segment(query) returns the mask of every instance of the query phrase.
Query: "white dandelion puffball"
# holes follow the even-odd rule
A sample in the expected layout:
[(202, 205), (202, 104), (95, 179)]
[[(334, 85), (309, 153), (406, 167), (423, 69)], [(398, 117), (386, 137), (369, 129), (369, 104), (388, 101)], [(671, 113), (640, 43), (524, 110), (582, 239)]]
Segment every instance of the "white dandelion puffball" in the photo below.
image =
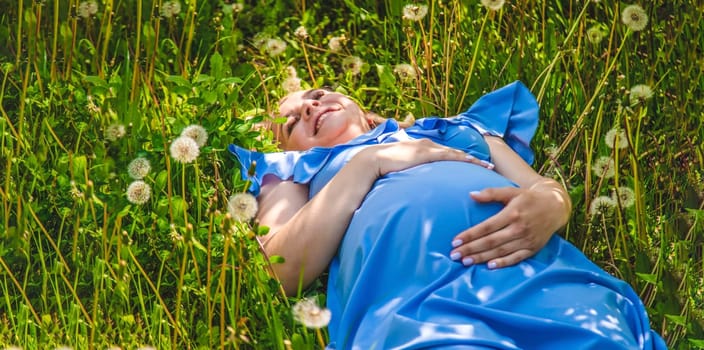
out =
[(299, 301), (293, 306), (292, 310), (295, 320), (299, 322), (308, 328), (317, 329), (325, 327), (329, 324), (331, 317), (331, 312), (328, 308), (320, 308), (314, 300), (306, 298)]
[(417, 74), (415, 69), (412, 65), (405, 63), (401, 64), (397, 64), (394, 68), (394, 73), (396, 73), (402, 81), (411, 81), (416, 79), (417, 78)]
[(105, 138), (109, 141), (115, 141), (125, 136), (126, 132), (125, 126), (121, 124), (117, 123), (115, 123), (108, 126), (105, 131)]
[(623, 9), (621, 18), (623, 23), (630, 29), (633, 31), (638, 31), (642, 30), (647, 26), (648, 22), (648, 17), (644, 9), (641, 6), (633, 4), (628, 6)]
[(592, 166), (592, 170), (598, 177), (609, 178), (614, 177), (615, 173), (615, 163), (612, 157), (602, 156), (595, 161)]
[(649, 85), (643, 84), (638, 84), (633, 86), (632, 86), (629, 92), (629, 96), (630, 104), (633, 106), (639, 103), (643, 103), (649, 99), (653, 96), (653, 92)]
[(151, 193), (151, 189), (148, 184), (141, 180), (136, 180), (129, 185), (126, 192), (128, 201), (134, 204), (140, 205), (145, 203), (149, 200)]
[(332, 53), (337, 53), (341, 51), (344, 44), (347, 40), (347, 38), (343, 35), (339, 36), (337, 36), (330, 39), (328, 43), (328, 47)]
[(241, 13), (244, 8), (244, 4), (240, 3), (233, 3), (231, 6), (232, 12), (235, 13)]
[(481, 4), (485, 7), (491, 10), (496, 11), (500, 10), (504, 5), (505, 4), (505, 0), (481, 0)]
[(98, 6), (96, 2), (91, 0), (92, 1), (84, 1), (79, 4), (77, 11), (78, 16), (84, 18), (88, 18), (91, 16), (96, 14), (98, 10)]
[(306, 40), (309, 36), (309, 34), (307, 30), (304, 26), (299, 26), (294, 32), (294, 36), (301, 40)]
[(625, 186), (619, 186), (614, 189), (611, 199), (616, 203), (620, 203), (623, 208), (631, 207), (635, 204), (636, 198), (634, 190), (629, 187)]
[(234, 220), (242, 222), (247, 222), (256, 216), (258, 209), (258, 204), (256, 198), (252, 195), (248, 193), (238, 193), (231, 196), (228, 201), (228, 212)]
[(282, 84), (282, 89), (288, 94), (301, 90), (301, 79), (294, 76), (286, 78)]
[(143, 157), (139, 157), (132, 160), (129, 164), (127, 169), (130, 177), (137, 180), (143, 179), (150, 172), (151, 168), (149, 160)]
[(403, 9), (403, 14), (402, 18), (407, 20), (414, 21), (419, 21), (423, 19), (426, 15), (428, 11), (428, 7), (426, 5), (412, 4), (406, 4)]
[(601, 42), (605, 36), (605, 34), (603, 30), (600, 25), (596, 25), (589, 28), (586, 33), (587, 36), (587, 40), (593, 44), (597, 44)]
[(593, 216), (595, 216), (599, 214), (609, 216), (616, 206), (617, 204), (611, 197), (605, 196), (598, 196), (591, 201), (589, 213)]
[(181, 11), (181, 5), (179, 1), (167, 1), (162, 4), (162, 5), (160, 9), (160, 15), (165, 18), (170, 18), (174, 16), (179, 14)]
[(280, 55), (284, 53), (287, 47), (287, 43), (281, 39), (275, 38), (271, 38), (266, 40), (264, 44), (264, 48), (267, 54), (271, 57), (275, 57)]
[(606, 145), (610, 148), (623, 149), (628, 147), (628, 140), (625, 131), (619, 128), (612, 128), (606, 133), (604, 138)]
[(170, 152), (171, 156), (179, 162), (184, 163), (190, 163), (196, 160), (199, 155), (199, 149), (198, 145), (194, 139), (190, 137), (186, 136), (180, 136), (172, 142), (170, 148)]
[(348, 56), (343, 60), (342, 65), (344, 70), (348, 71), (353, 75), (357, 75), (361, 73), (361, 70), (364, 63), (362, 59), (356, 56)]
[(203, 147), (206, 143), (208, 138), (208, 134), (206, 130), (201, 126), (196, 124), (192, 124), (183, 129), (180, 136), (186, 136), (192, 138), (197, 143), (198, 147)]

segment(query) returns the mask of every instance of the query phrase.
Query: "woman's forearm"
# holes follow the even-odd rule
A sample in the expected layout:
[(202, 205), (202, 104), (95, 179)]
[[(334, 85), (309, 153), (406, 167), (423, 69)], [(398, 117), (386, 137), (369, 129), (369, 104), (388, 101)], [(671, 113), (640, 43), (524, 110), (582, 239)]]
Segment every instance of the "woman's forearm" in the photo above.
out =
[(285, 262), (273, 265), (274, 270), (288, 295), (295, 293), (299, 285), (306, 286), (325, 270), (335, 253), (354, 212), (360, 205), (376, 179), (376, 173), (369, 171), (368, 159), (361, 157), (355, 157), (317, 194), (283, 225), (263, 239), (263, 246), (269, 256), (279, 255)]

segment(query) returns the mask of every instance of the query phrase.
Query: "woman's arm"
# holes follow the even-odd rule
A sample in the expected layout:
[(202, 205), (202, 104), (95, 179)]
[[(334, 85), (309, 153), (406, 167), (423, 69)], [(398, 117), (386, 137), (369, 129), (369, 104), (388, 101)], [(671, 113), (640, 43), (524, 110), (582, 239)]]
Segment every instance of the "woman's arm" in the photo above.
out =
[(490, 268), (495, 268), (513, 265), (533, 255), (545, 245), (553, 233), (565, 225), (569, 218), (571, 210), (571, 201), (567, 192), (557, 181), (541, 176), (516, 153), (500, 137), (486, 136), (485, 138), (490, 147), (491, 157), (495, 165), (495, 170), (521, 187), (492, 188), (471, 194), (474, 199), (481, 202), (501, 202), (506, 205), (500, 212), (484, 221), (458, 234), (453, 241), (455, 248), (451, 254), (457, 252), (466, 265), (487, 262)]
[(268, 256), (278, 255), (284, 258), (284, 263), (273, 265), (274, 271), (281, 282), (287, 294), (295, 294), (299, 285), (306, 286), (325, 270), (335, 253), (355, 210), (358, 208), (378, 177), (394, 171), (398, 171), (429, 162), (448, 160), (471, 162), (479, 164), (478, 160), (468, 157), (464, 152), (436, 144), (426, 139), (371, 146), (361, 151), (348, 162), (317, 195), (307, 202), (308, 190), (306, 185), (296, 184), (290, 181), (282, 181), (270, 176), (265, 179), (258, 199), (260, 206), (258, 217), (260, 224), (270, 227), (270, 233), (260, 239)]

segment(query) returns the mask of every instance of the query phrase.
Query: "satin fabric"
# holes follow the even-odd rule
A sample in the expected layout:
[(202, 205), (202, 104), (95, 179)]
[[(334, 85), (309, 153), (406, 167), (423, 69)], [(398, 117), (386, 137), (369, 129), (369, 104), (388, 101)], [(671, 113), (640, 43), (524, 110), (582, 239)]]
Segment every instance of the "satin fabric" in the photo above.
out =
[[(482, 264), (466, 267), (449, 257), (452, 237), (496, 213), (502, 208), (498, 203), (481, 204), (472, 200), (467, 193), (491, 187), (516, 186), (495, 172), (473, 164), (447, 161), (430, 163), (386, 175), (378, 179), (353, 216), (329, 270), (327, 306), (332, 312), (329, 349), (667, 349), (663, 340), (651, 330), (644, 305), (628, 284), (613, 277), (588, 260), (578, 249), (556, 235), (533, 257), (511, 267), (493, 270)], [(453, 118), (425, 118), (403, 131), (393, 119), (345, 144), (329, 148), (314, 148), (307, 151), (262, 154), (231, 145), (229, 149), (240, 162), (242, 176), (251, 179), (250, 192), (258, 194), (262, 178), (267, 174), (309, 185), (311, 198), (360, 150), (370, 145), (417, 138), (426, 138), (462, 150), (481, 159), (490, 160), (489, 149), (481, 134), (500, 135), (529, 165), (534, 159), (529, 144), (538, 123), (538, 105), (530, 91), (521, 82), (515, 82), (482, 97), (465, 112)], [(256, 161), (255, 174), (251, 177), (246, 171)]]

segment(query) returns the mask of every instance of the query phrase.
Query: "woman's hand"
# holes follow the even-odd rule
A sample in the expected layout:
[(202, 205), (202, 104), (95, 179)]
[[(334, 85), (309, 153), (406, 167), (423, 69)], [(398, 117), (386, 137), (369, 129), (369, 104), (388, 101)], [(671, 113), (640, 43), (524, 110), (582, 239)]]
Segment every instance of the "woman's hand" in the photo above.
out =
[(545, 245), (555, 231), (563, 227), (569, 216), (570, 203), (564, 200), (564, 191), (558, 183), (550, 179), (546, 179), (527, 189), (511, 187), (485, 189), (481, 192), (471, 193), (473, 199), (479, 202), (501, 202), (506, 206), (498, 213), (484, 221), (458, 234), (452, 242), (455, 247), (450, 256), (468, 266), (473, 264), (487, 262), (489, 268), (495, 268), (513, 265), (532, 256)]
[(368, 147), (359, 153), (355, 158), (360, 158), (367, 162), (368, 169), (373, 170), (373, 176), (377, 177), (385, 175), (391, 172), (400, 171), (422, 164), (438, 161), (460, 161), (472, 163), (491, 169), (493, 164), (478, 159), (460, 150), (438, 144), (427, 139), (418, 139), (377, 145)]
[(504, 188), (490, 188), (470, 195), (478, 202), (499, 202), (506, 205), (501, 211), (488, 219), (458, 234), (452, 241), (453, 249), (450, 254), (451, 258), (462, 261), (466, 265), (487, 262), (489, 269), (513, 265), (533, 255), (546, 244), (554, 232), (566, 224), (570, 216), (571, 204), (569, 196), (563, 186), (555, 180), (541, 176), (533, 169), (499, 137), (485, 136), (497, 172), (517, 184), (519, 188), (510, 187)]

